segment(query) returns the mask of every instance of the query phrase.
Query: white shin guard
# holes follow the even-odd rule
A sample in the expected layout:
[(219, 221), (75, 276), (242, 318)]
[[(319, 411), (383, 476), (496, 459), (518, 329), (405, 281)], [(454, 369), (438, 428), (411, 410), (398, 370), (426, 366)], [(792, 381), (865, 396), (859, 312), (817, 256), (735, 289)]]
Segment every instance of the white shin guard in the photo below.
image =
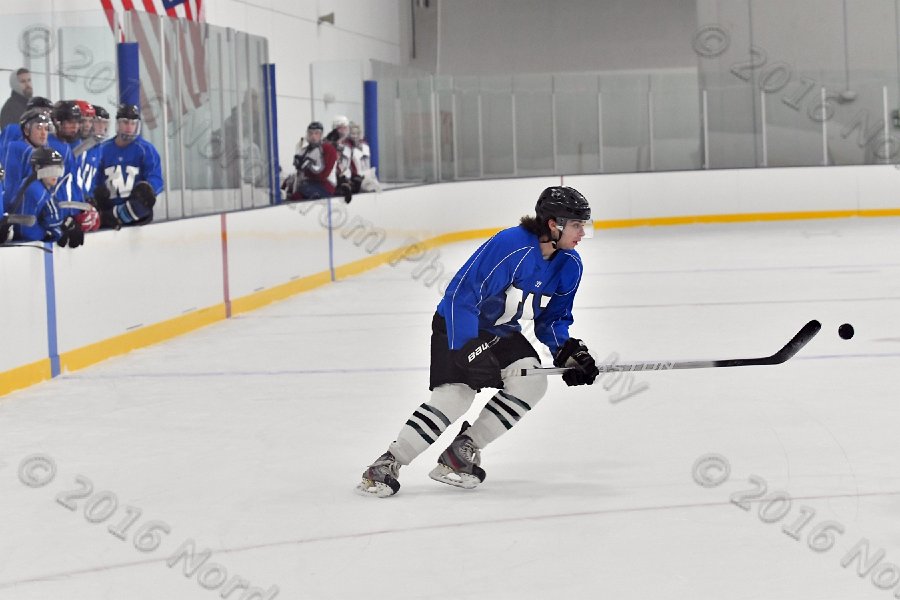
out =
[(433, 390), (429, 401), (420, 405), (403, 426), (395, 442), (390, 445), (390, 451), (401, 464), (406, 465), (430, 446), (446, 429), (469, 409), (477, 392), (467, 385), (455, 383), (438, 386)]
[(548, 385), (546, 376), (519, 376), (520, 369), (539, 367), (541, 362), (534, 358), (525, 358), (514, 362), (503, 371), (504, 390), (498, 390), (485, 406), (467, 433), (479, 448), (483, 448), (515, 425), (545, 395)]

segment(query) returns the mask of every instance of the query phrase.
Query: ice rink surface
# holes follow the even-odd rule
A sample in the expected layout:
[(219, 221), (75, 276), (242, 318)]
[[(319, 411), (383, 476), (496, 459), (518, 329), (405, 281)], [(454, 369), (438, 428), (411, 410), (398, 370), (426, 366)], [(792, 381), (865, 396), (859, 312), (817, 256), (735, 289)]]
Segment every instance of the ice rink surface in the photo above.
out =
[[(386, 500), (363, 498), (353, 491), (364, 468), (387, 447), (414, 408), (428, 398), (429, 326), (440, 293), (408, 263), (376, 270), (0, 398), (0, 600), (318, 599), (545, 599), (835, 600), (893, 598), (900, 578), (900, 435), (900, 274), (899, 219), (852, 219), (605, 230), (580, 245), (586, 271), (576, 302), (573, 335), (583, 338), (599, 360), (615, 352), (623, 360), (749, 358), (774, 353), (809, 319), (820, 319), (824, 329), (794, 359), (780, 366), (639, 373), (630, 381), (607, 376), (591, 387), (569, 388), (553, 377), (547, 395), (521, 423), (482, 452), (487, 481), (475, 491), (460, 490), (429, 480), (427, 474), (459, 424), (401, 473), (401, 493)], [(433, 257), (448, 271), (456, 270), (478, 243), (445, 246)], [(857, 336), (845, 342), (836, 331), (843, 322), (853, 323)], [(482, 392), (465, 418), (474, 418), (490, 395)]]

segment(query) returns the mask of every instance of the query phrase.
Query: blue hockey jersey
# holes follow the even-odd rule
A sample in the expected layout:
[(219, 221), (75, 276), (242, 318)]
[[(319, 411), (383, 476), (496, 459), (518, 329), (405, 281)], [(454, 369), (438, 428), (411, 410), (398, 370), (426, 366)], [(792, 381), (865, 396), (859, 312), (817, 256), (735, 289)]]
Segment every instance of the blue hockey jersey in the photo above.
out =
[(520, 320), (534, 319), (535, 335), (554, 355), (570, 336), (568, 330), (573, 321), (572, 310), (574, 297), (582, 276), (582, 261), (575, 250), (562, 250), (555, 253), (549, 261), (543, 258), (538, 237), (519, 225), (501, 231), (485, 242), (465, 263), (451, 281), (436, 310), (446, 321), (450, 349), (459, 349), (483, 330), (502, 337), (521, 330)]
[(33, 215), (38, 219), (34, 226), (16, 225), (14, 229), (14, 237), (19, 240), (36, 241), (56, 241), (62, 236), (62, 226), (64, 217), (56, 204), (52, 190), (47, 189), (41, 181), (32, 181), (25, 189), (20, 214)]
[[(84, 201), (84, 196), (82, 190), (77, 184), (77, 162), (71, 145), (52, 134), (48, 136), (47, 145), (58, 152), (59, 152), (63, 159), (64, 171), (58, 182), (54, 195), (58, 201), (70, 200), (75, 201)], [(66, 209), (62, 212), (67, 216), (78, 213), (72, 209)], [(28, 171), (30, 174), (31, 169), (29, 164)]]
[[(28, 178), (33, 172), (30, 162), (33, 146), (26, 141), (12, 141), (8, 147), (7, 152), (7, 162), (3, 164), (6, 171), (5, 189), (3, 198), (5, 210), (10, 210)], [(54, 195), (58, 201), (68, 200), (83, 201), (83, 196), (81, 189), (76, 185), (75, 178), (77, 164), (69, 145), (54, 136), (48, 136), (48, 146), (60, 153), (63, 158), (64, 171), (58, 182)], [(66, 216), (79, 212), (72, 209), (64, 209), (62, 213)]]
[(75, 157), (77, 166), (76, 181), (81, 189), (85, 199), (92, 198), (94, 186), (94, 181), (98, 169), (101, 149), (99, 145), (96, 145)]
[(100, 145), (100, 156), (94, 181), (94, 188), (104, 185), (109, 189), (111, 201), (116, 204), (122, 204), (128, 199), (135, 184), (142, 181), (148, 182), (156, 194), (160, 194), (164, 187), (159, 154), (153, 145), (140, 137), (138, 137), (122, 148), (115, 143), (116, 138), (108, 139)]
[(5, 160), (7, 149), (10, 143), (14, 141), (23, 141), (24, 137), (22, 133), (20, 124), (17, 122), (8, 125), (0, 131), (0, 161)]

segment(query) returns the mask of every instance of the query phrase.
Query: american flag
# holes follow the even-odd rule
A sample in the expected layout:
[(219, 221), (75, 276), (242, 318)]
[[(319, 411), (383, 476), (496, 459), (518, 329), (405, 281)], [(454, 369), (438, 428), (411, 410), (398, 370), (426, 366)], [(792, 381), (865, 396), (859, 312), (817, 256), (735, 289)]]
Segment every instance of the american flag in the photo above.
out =
[[(169, 115), (174, 116), (179, 107), (182, 115), (202, 106), (206, 102), (208, 90), (205, 53), (206, 28), (201, 25), (203, 21), (203, 0), (100, 0), (114, 35), (121, 41), (126, 41), (125, 32), (130, 30), (133, 41), (138, 42), (142, 69), (141, 103), (144, 110), (143, 120), (151, 129), (157, 126), (157, 116), (148, 111), (148, 107), (159, 106), (161, 100), (166, 102)], [(172, 57), (172, 49), (176, 47), (171, 38), (171, 28), (167, 28), (166, 58), (165, 65), (161, 65), (162, 55), (160, 48), (161, 24), (158, 19), (147, 18), (143, 13), (174, 18), (183, 19), (176, 28), (178, 32), (177, 55)], [(171, 89), (173, 80), (181, 89), (180, 108), (176, 90)], [(168, 73), (168, 90), (163, 86), (163, 75)]]

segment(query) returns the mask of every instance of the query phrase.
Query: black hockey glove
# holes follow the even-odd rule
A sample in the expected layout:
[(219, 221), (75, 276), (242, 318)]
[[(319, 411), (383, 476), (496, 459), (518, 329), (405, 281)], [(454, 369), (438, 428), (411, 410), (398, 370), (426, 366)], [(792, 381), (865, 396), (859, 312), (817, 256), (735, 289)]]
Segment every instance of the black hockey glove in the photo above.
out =
[(338, 178), (338, 182), (335, 188), (335, 194), (338, 195), (343, 196), (345, 203), (349, 204), (352, 199), (352, 189), (349, 182), (346, 177), (342, 176)]
[(103, 226), (118, 228), (124, 225), (141, 225), (151, 222), (153, 217), (153, 207), (156, 201), (155, 193), (148, 182), (143, 181), (136, 184), (132, 190), (128, 200), (114, 208), (104, 221), (102, 212), (101, 217)]
[(452, 351), (454, 363), (464, 374), (466, 384), (478, 391), (484, 388), (490, 387), (502, 389), (504, 385), (501, 377), (499, 361), (490, 349), (489, 343), (475, 337), (458, 350)]
[(62, 234), (56, 243), (61, 247), (67, 246), (71, 248), (75, 248), (83, 244), (84, 240), (84, 233), (81, 228), (80, 224), (76, 221), (74, 217), (68, 216), (63, 222), (61, 227)]
[(150, 211), (154, 206), (156, 201), (156, 195), (151, 185), (145, 181), (141, 181), (134, 185), (133, 189), (130, 195), (132, 201), (136, 200), (142, 204), (146, 211)]
[(561, 376), (568, 386), (585, 385), (592, 385), (599, 373), (595, 360), (590, 354), (586, 346), (582, 340), (570, 337), (559, 350), (554, 360), (554, 365), (558, 367), (572, 367)]
[(113, 204), (110, 199), (110, 191), (104, 183), (96, 187), (93, 195), (93, 199), (98, 210), (107, 210), (113, 207)]
[(56, 243), (61, 247), (68, 246), (72, 248), (77, 247), (83, 243), (83, 232), (74, 217), (70, 216), (65, 218), (61, 225), (61, 235)]

